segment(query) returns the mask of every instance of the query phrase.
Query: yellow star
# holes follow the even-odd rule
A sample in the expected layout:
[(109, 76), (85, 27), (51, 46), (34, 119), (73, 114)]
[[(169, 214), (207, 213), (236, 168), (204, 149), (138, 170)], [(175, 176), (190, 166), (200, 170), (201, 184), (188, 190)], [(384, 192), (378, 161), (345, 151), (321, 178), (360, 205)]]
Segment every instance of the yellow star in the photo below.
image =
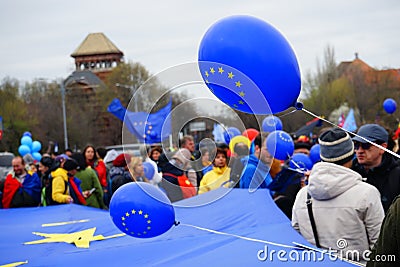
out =
[(148, 130), (147, 133), (150, 134), (151, 132), (152, 131)]
[(208, 85), (209, 82), (207, 78), (205, 81)]
[(218, 70), (218, 71), (221, 75), (224, 71), (222, 67), (219, 67)]
[(134, 214), (136, 214), (136, 210), (132, 209), (131, 213)]
[(145, 231), (143, 231), (143, 234), (147, 234), (147, 232)]
[(211, 66), (210, 71), (213, 75), (215, 72), (214, 68), (212, 67)]
[(149, 216), (150, 215), (146, 214), (145, 213), (144, 218), (148, 218)]
[(246, 96), (244, 95), (246, 94), (242, 91), (238, 93), (240, 94), (239, 95), (242, 97)]
[(242, 84), (240, 83), (242, 82), (239, 81), (235, 82), (236, 87), (239, 87), (240, 88)]
[(148, 220), (147, 223), (150, 224), (151, 222), (151, 220)]
[(209, 75), (208, 71), (205, 71), (205, 76), (208, 77), (209, 77)]
[(236, 108), (238, 107), (237, 104), (232, 105)]
[(228, 78), (230, 79), (234, 79), (233, 78), (235, 75), (231, 72), (228, 73)]
[(148, 226), (147, 229), (150, 230), (151, 228), (152, 227)]
[(141, 211), (140, 209), (138, 213), (140, 214), (138, 215), (140, 215), (144, 214), (143, 213), (142, 209)]
[(125, 219), (125, 217), (121, 217), (121, 220), (124, 221)]
[(125, 226), (126, 225), (123, 221), (122, 225)]
[(151, 125), (147, 128), (152, 129), (153, 127)]
[(239, 102), (239, 104), (243, 105), (245, 103), (241, 100), (237, 101)]
[(127, 211), (125, 215), (125, 216), (129, 217), (130, 215)]
[(45, 237), (44, 239), (27, 242), (23, 243), (27, 245), (31, 244), (52, 243), (63, 242), (72, 244), (73, 243), (79, 248), (89, 248), (90, 241), (95, 241), (118, 237), (125, 236), (125, 234), (118, 234), (105, 237), (102, 235), (98, 235), (94, 236), (94, 234), (96, 227), (72, 233), (66, 233), (62, 234), (62, 233), (53, 234), (34, 232), (32, 233), (39, 236)]

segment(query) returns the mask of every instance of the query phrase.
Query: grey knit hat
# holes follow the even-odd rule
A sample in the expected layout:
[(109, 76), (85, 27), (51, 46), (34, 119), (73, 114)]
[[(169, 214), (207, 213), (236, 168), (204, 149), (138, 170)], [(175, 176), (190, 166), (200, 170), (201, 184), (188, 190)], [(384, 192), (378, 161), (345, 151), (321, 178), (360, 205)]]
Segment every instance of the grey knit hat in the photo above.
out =
[(337, 164), (341, 165), (353, 159), (354, 155), (354, 145), (351, 138), (350, 138), (349, 134), (339, 128), (334, 128), (327, 131), (322, 134), (319, 139), (320, 149), (320, 156), (323, 161)]

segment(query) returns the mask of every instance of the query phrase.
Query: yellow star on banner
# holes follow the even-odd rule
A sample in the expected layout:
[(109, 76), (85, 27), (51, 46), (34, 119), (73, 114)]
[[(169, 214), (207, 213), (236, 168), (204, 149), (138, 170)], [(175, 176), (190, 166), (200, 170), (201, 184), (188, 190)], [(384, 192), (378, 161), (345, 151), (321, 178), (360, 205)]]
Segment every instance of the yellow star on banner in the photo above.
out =
[(246, 96), (244, 95), (246, 94), (242, 91), (238, 93), (240, 94), (239, 95), (242, 97)]
[(241, 100), (239, 100), (238, 103), (242, 105), (244, 105), (244, 102)]
[(239, 87), (239, 89), (242, 85), (240, 81), (236, 81), (238, 82), (235, 82), (236, 87)]
[(29, 263), (27, 262), (29, 261), (25, 261), (23, 262), (16, 262), (3, 265), (0, 266), (1, 267), (14, 267), (19, 266), (25, 264)]
[(228, 78), (230, 79), (234, 79), (233, 78), (235, 75), (231, 72), (228, 73)]
[(212, 67), (211, 66), (210, 71), (213, 75), (215, 72), (214, 68)]
[(72, 233), (59, 234), (50, 234), (46, 233), (32, 232), (36, 235), (45, 237), (45, 239), (37, 240), (23, 243), (27, 245), (33, 244), (52, 243), (56, 243), (63, 242), (72, 244), (73, 243), (79, 248), (89, 248), (90, 241), (96, 241), (108, 239), (118, 237), (125, 236), (125, 234), (118, 234), (105, 237), (102, 235), (98, 235), (94, 236), (94, 234), (96, 227)]
[(143, 213), (143, 211), (141, 210), (139, 210), (139, 215), (142, 215)]
[(219, 67), (218, 70), (218, 71), (221, 75), (224, 71), (222, 67)]
[(208, 77), (209, 77), (209, 75), (208, 71), (205, 71), (205, 76)]
[(134, 214), (136, 213), (136, 210), (132, 209), (131, 213)]

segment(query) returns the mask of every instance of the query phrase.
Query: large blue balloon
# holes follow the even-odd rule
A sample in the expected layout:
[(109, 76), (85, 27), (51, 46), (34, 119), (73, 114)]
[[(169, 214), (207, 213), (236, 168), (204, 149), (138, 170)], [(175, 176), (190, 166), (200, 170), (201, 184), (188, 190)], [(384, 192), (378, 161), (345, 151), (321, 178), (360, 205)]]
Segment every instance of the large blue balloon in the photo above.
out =
[(292, 168), (296, 169), (300, 168), (304, 170), (311, 170), (313, 166), (313, 164), (309, 156), (303, 153), (294, 153), (290, 160), (289, 166)]
[(258, 114), (275, 114), (295, 105), (301, 89), (301, 76), (297, 58), (291, 46), (282, 34), (270, 24), (260, 19), (245, 15), (236, 15), (224, 18), (213, 24), (203, 36), (199, 48), (198, 56), (200, 72), (209, 89), (222, 101), (233, 108), (247, 113)]
[(144, 174), (146, 178), (150, 180), (154, 178), (153, 177), (155, 173), (155, 169), (153, 165), (149, 162), (143, 162)]
[(319, 161), (321, 160), (320, 155), (320, 145), (318, 144), (316, 144), (311, 147), (309, 156), (313, 164), (314, 164)]
[(236, 136), (241, 135), (241, 134), (240, 130), (235, 127), (228, 127), (224, 133), (224, 139), (226, 144), (229, 144), (231, 139)]
[(282, 130), (283, 128), (282, 122), (278, 117), (271, 115), (265, 118), (262, 123), (262, 128), (264, 132), (272, 132), (276, 130)]
[(34, 152), (39, 152), (41, 150), (42, 146), (40, 142), (38, 141), (33, 141), (31, 147), (31, 151)]
[(18, 151), (21, 156), (25, 156), (27, 154), (31, 153), (30, 147), (29, 147), (26, 145), (20, 145), (18, 149)]
[(281, 160), (285, 160), (290, 157), (293, 153), (294, 151), (294, 144), (293, 140), (289, 134), (283, 131), (279, 130), (273, 132), (269, 134), (266, 140), (266, 145), (267, 149), (272, 156), (277, 159)]
[(384, 110), (389, 114), (391, 114), (395, 112), (397, 108), (397, 104), (395, 100), (391, 98), (387, 98), (383, 103)]
[(151, 238), (162, 234), (171, 228), (175, 221), (175, 213), (170, 201), (166, 195), (158, 188), (148, 183), (140, 182), (132, 182), (119, 187), (112, 197), (110, 204), (110, 215), (115, 225), (123, 232), (131, 236), (139, 238)]
[(32, 146), (32, 139), (31, 137), (26, 135), (27, 136), (24, 136), (22, 137), (20, 143), (21, 141), (21, 145), (25, 145), (29, 147), (30, 150)]

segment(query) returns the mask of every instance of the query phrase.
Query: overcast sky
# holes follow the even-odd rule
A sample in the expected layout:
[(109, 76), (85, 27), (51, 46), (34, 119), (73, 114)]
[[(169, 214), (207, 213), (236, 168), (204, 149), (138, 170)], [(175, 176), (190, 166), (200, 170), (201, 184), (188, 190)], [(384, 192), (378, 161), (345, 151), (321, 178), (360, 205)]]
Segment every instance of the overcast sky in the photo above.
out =
[(187, 1), (170, 0), (160, 1), (111, 0), (70, 0), (66, 1), (44, 0), (0, 0), (0, 78), (9, 77), (24, 81), (31, 81), (36, 78), (45, 78), (52, 79), (65, 78), (74, 70), (73, 59), (69, 56), (80, 44), (89, 33), (102, 32), (124, 53), (126, 61), (139, 62), (145, 66), (150, 73), (154, 74), (178, 64), (196, 61), (199, 44), (203, 35), (212, 24), (223, 17), (236, 14), (244, 14), (256, 16), (272, 24), (286, 36), (296, 52), (303, 75), (308, 72), (315, 72), (317, 59), (322, 59), (325, 48), (329, 45), (334, 48), (337, 62), (353, 60), (355, 51), (359, 53), (359, 57), (371, 66), (378, 68), (400, 68), (400, 0), (338, 0), (332, 1), (310, 0), (289, 0), (219, 1), (215, 0)]

